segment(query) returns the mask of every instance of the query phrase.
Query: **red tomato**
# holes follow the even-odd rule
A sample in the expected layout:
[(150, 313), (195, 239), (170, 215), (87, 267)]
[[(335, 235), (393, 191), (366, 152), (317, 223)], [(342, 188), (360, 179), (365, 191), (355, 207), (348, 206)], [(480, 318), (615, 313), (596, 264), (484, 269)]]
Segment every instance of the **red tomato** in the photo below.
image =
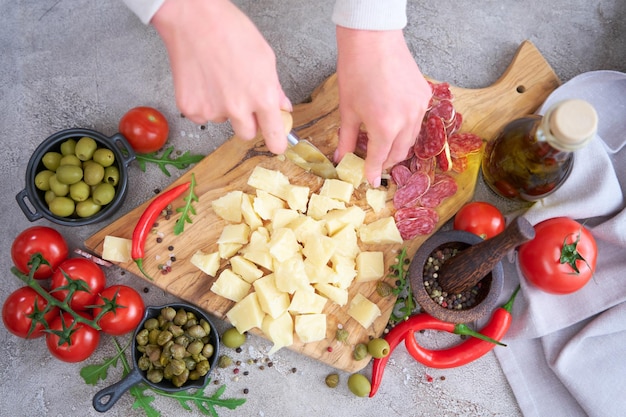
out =
[(35, 279), (45, 279), (51, 276), (53, 271), (57, 268), (59, 264), (67, 258), (68, 254), (68, 246), (62, 235), (54, 229), (44, 226), (33, 226), (23, 231), (14, 239), (11, 250), (11, 254), (14, 265), (21, 273), (28, 274), (30, 269), (29, 263), (32, 256), (36, 253), (40, 253), (50, 265), (41, 265), (34, 275)]
[(161, 149), (166, 142), (169, 134), (169, 125), (164, 115), (154, 108), (142, 106), (131, 109), (121, 118), (119, 125), (119, 132), (126, 138), (133, 149), (139, 153), (148, 153), (155, 152)]
[(519, 247), (518, 254), (519, 266), (525, 278), (535, 286), (547, 292), (557, 294), (567, 294), (579, 290), (590, 280), (595, 270), (597, 258), (597, 247), (596, 242), (590, 231), (573, 219), (561, 217), (546, 220), (535, 225), (535, 238)]
[(104, 273), (100, 267), (92, 261), (84, 258), (70, 258), (63, 262), (59, 266), (52, 276), (50, 293), (56, 298), (62, 301), (66, 298), (69, 289), (67, 287), (68, 281), (64, 275), (64, 273), (74, 280), (83, 280), (88, 287), (88, 291), (82, 290), (78, 290), (74, 292), (70, 301), (70, 307), (76, 311), (80, 311), (84, 310), (89, 306), (94, 305), (100, 292), (106, 287), (106, 278)]
[[(98, 322), (103, 332), (112, 335), (123, 335), (135, 330), (143, 318), (145, 307), (142, 297), (137, 291), (130, 287), (123, 285), (114, 285), (104, 289), (100, 294), (95, 304), (99, 306), (105, 306), (109, 301), (114, 301), (115, 308), (107, 312), (100, 318)], [(96, 318), (101, 312), (103, 308), (94, 308), (93, 314)]]
[[(2, 310), (2, 317), (5, 327), (13, 334), (21, 338), (32, 339), (40, 337), (44, 335), (44, 325), (40, 322), (33, 322), (37, 317), (33, 316), (33, 313), (49, 323), (58, 315), (58, 308), (54, 307), (44, 314), (43, 312), (48, 302), (31, 287), (25, 286), (18, 289), (9, 295), (5, 301)], [(35, 306), (36, 304), (37, 313), (35, 313)]]
[[(62, 341), (58, 334), (52, 333), (47, 333), (46, 338), (46, 343), (48, 348), (52, 355), (64, 362), (79, 362), (88, 358), (96, 349), (99, 343), (100, 337), (100, 333), (92, 327), (83, 323), (77, 323), (74, 327), (68, 342)], [(50, 323), (50, 329), (54, 331), (63, 331), (63, 329), (70, 327), (75, 320), (71, 314), (65, 312)], [(91, 316), (83, 312), (83, 317), (91, 320)]]
[(470, 202), (461, 208), (454, 217), (454, 230), (463, 230), (477, 235), (485, 239), (491, 238), (500, 233), (505, 229), (506, 222), (504, 217), (498, 208), (486, 202)]

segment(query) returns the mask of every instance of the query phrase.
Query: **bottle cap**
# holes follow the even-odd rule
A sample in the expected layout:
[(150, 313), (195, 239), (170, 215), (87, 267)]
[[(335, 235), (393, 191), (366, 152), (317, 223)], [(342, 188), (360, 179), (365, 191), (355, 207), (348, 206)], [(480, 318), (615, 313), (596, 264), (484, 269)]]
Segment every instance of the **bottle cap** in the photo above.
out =
[(549, 127), (552, 134), (558, 142), (552, 145), (564, 150), (571, 151), (582, 148), (590, 141), (597, 131), (598, 119), (597, 113), (592, 105), (585, 101), (580, 99), (573, 99), (560, 102), (554, 105), (549, 114)]

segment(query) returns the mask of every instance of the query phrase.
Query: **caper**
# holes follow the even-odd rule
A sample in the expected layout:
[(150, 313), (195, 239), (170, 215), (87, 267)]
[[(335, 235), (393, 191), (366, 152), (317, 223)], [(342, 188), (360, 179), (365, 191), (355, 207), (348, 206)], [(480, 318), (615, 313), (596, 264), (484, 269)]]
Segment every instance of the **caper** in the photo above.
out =
[(206, 320), (202, 319), (201, 319), (199, 324), (204, 330), (207, 335), (210, 334), (211, 330), (211, 326), (210, 325)]
[(349, 336), (349, 332), (346, 330), (342, 328), (341, 329), (337, 329), (335, 337), (337, 341), (344, 343), (346, 343), (348, 340)]
[(190, 336), (197, 339), (202, 339), (202, 338), (207, 336), (207, 334), (202, 326), (196, 324), (188, 329), (187, 331)]
[(75, 202), (79, 202), (87, 200), (90, 195), (91, 190), (89, 186), (82, 180), (70, 185), (69, 190), (69, 195)]
[(202, 376), (197, 370), (193, 369), (194, 370), (190, 370), (189, 375), (189, 380), (194, 381), (199, 380)]
[(155, 368), (151, 369), (147, 372), (147, 378), (150, 382), (154, 383), (158, 383), (162, 381), (164, 376), (163, 371), (159, 369), (153, 369)]
[(75, 206), (75, 210), (77, 215), (82, 218), (87, 218), (92, 216), (96, 214), (100, 211), (102, 206), (94, 202), (92, 198), (88, 198), (87, 200), (78, 202)]
[(105, 168), (103, 181), (112, 185), (116, 187), (119, 182), (120, 176), (119, 169), (115, 166), (110, 166)]
[(393, 287), (388, 283), (384, 281), (378, 281), (376, 285), (376, 291), (378, 295), (382, 297), (386, 297), (392, 295), (393, 293)]
[(325, 382), (328, 387), (333, 388), (337, 387), (337, 386), (339, 382), (339, 375), (336, 373), (332, 373), (328, 375), (327, 375), (325, 379)]
[(113, 152), (109, 149), (103, 148), (99, 148), (94, 152), (92, 157), (93, 161), (101, 165), (106, 168), (112, 165), (115, 161), (115, 156)]
[(222, 335), (222, 341), (224, 345), (230, 348), (235, 348), (239, 347), (244, 344), (246, 339), (246, 335), (241, 333), (234, 327), (233, 327), (226, 330)]
[(198, 340), (193, 340), (195, 341), (191, 342), (187, 348), (187, 351), (192, 355), (197, 355), (201, 353), (204, 345), (203, 345), (202, 341)]
[(189, 376), (189, 372), (186, 368), (182, 373), (178, 375), (174, 375), (171, 380), (172, 384), (177, 387), (181, 387), (186, 382), (187, 382)]
[(84, 173), (83, 174), (84, 180), (87, 184), (91, 186), (99, 184), (103, 180), (104, 176), (104, 167), (98, 163), (91, 161), (89, 161), (84, 164), (83, 169)]
[(145, 353), (152, 363), (156, 363), (159, 361), (161, 354), (161, 348), (157, 345), (153, 344), (149, 344), (147, 345), (146, 346), (146, 351)]
[(197, 365), (197, 361), (195, 361), (192, 357), (188, 356), (183, 359), (185, 362), (186, 367), (191, 371), (196, 369)]
[(170, 351), (170, 353), (174, 359), (182, 359), (184, 358), (186, 353), (186, 348), (183, 346), (175, 343), (171, 346)]
[(209, 372), (210, 368), (210, 364), (208, 360), (202, 360), (197, 363), (195, 370), (202, 376), (206, 375)]
[(82, 167), (82, 162), (76, 155), (72, 154), (70, 155), (66, 155), (62, 157), (60, 161), (59, 166), (63, 166), (68, 165)]
[(369, 380), (364, 375), (356, 373), (351, 375), (348, 379), (348, 387), (353, 394), (359, 397), (363, 397), (368, 396), (371, 390), (371, 384)]
[(149, 359), (147, 357), (143, 356), (138, 359), (138, 368), (143, 371), (148, 371), (146, 370), (150, 369), (151, 363)]
[(67, 197), (62, 196), (58, 196), (50, 202), (49, 207), (50, 211), (55, 215), (61, 217), (67, 217), (73, 214), (75, 209), (75, 204), (73, 200)]
[(375, 358), (382, 358), (386, 356), (390, 353), (390, 348), (389, 344), (385, 339), (381, 338), (374, 338), (368, 342), (367, 348), (370, 355)]
[(176, 343), (186, 348), (187, 348), (190, 342), (190, 338), (186, 335), (184, 334), (175, 338), (175, 343)]
[(146, 320), (144, 324), (144, 329), (149, 330), (157, 329), (159, 324), (157, 319), (155, 318), (150, 318)]
[(75, 155), (82, 161), (86, 161), (92, 159), (93, 155), (97, 148), (97, 142), (92, 138), (88, 137), (84, 137), (80, 138), (76, 144), (75, 149)]
[(49, 180), (50, 190), (52, 190), (56, 196), (66, 196), (69, 192), (69, 185), (59, 182), (55, 173), (55, 175), (50, 176)]
[(358, 343), (355, 347), (353, 351), (353, 358), (358, 361), (359, 361), (367, 357), (368, 353), (368, 349), (366, 344), (364, 343)]
[(161, 346), (163, 346), (169, 342), (172, 338), (173, 336), (171, 332), (167, 331), (161, 331), (158, 336), (157, 339), (157, 344)]
[(176, 314), (176, 310), (174, 308), (170, 307), (166, 307), (161, 310), (161, 316), (167, 321), (172, 321), (174, 318)]
[(169, 324), (168, 329), (172, 334), (174, 338), (177, 338), (184, 335), (184, 331), (181, 327), (176, 325), (172, 323)]
[(232, 363), (232, 358), (226, 355), (221, 355), (218, 359), (218, 367), (223, 368), (225, 368), (231, 365)]
[(212, 356), (214, 352), (214, 347), (212, 344), (208, 343), (206, 344), (205, 344), (202, 350), (202, 356), (208, 358)]
[(50, 152), (46, 152), (42, 158), (42, 162), (45, 167), (49, 170), (54, 171), (60, 166), (60, 162), (63, 156), (59, 152), (49, 151)]
[(35, 177), (35, 184), (36, 188), (43, 191), (46, 191), (50, 190), (50, 181), (49, 181), (51, 176), (55, 175), (54, 171), (48, 170), (43, 170), (39, 172), (38, 172)]
[(185, 309), (179, 309), (176, 313), (176, 314), (172, 321), (173, 321), (176, 325), (183, 326), (187, 323), (188, 319), (187, 312), (183, 310)]
[(60, 147), (61, 154), (65, 156), (68, 155), (75, 155), (75, 152), (76, 140), (72, 139), (68, 139), (61, 144)]
[(97, 204), (102, 206), (107, 204), (111, 202), (115, 196), (115, 188), (111, 184), (105, 183), (99, 183), (95, 188), (92, 194), (93, 201)]
[(136, 337), (135, 339), (138, 345), (143, 346), (147, 345), (148, 343), (148, 337), (149, 331), (145, 328), (138, 332)]
[(167, 366), (171, 367), (172, 373), (174, 375), (180, 375), (184, 372), (183, 371), (187, 370), (184, 360), (172, 358)]

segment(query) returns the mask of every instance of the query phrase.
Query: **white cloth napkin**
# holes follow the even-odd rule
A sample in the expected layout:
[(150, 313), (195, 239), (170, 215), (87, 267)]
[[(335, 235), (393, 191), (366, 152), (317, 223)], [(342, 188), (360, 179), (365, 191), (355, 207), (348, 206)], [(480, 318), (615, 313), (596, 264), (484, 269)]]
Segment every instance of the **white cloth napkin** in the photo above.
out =
[(626, 415), (626, 211), (624, 202), (626, 193), (626, 121), (626, 74), (613, 71), (593, 71), (574, 78), (554, 91), (538, 112), (543, 113), (552, 103), (569, 98), (583, 98), (595, 106), (599, 117), (598, 136), (585, 148), (576, 152), (573, 171), (564, 185), (551, 195), (538, 202), (523, 214), (532, 224), (553, 217), (566, 216), (579, 220), (591, 230), (598, 244), (598, 261), (594, 278), (582, 289), (570, 295), (548, 295), (526, 283), (515, 262), (504, 262), (506, 287), (503, 298), (511, 294), (518, 282), (523, 287), (513, 309), (514, 322), (505, 340), (508, 347), (493, 349), (524, 415), (541, 417), (606, 416)]

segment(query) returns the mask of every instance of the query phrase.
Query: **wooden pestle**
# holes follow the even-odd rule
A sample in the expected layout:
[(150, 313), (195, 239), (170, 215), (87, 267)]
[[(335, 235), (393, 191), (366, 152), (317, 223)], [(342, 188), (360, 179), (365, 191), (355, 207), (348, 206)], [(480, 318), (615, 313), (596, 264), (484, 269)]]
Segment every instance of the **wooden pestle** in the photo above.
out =
[(485, 277), (510, 250), (534, 238), (535, 232), (533, 226), (524, 218), (520, 216), (514, 219), (502, 233), (464, 249), (455, 256), (445, 261), (440, 268), (438, 276), (438, 281), (443, 291), (455, 294), (460, 293), (474, 286)]

